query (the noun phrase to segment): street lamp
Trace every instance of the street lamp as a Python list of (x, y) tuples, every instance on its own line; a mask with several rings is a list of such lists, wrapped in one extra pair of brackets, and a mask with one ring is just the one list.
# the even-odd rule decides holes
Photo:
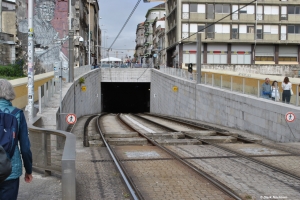
[(91, 18), (90, 13), (90, 3), (95, 3), (97, 1), (93, 1), (91, 2), (91, 0), (89, 0), (89, 21), (88, 19), (89, 23), (89, 33), (88, 31), (89, 37), (89, 50), (88, 55), (89, 57), (88, 62), (89, 60), (88, 64), (91, 65), (91, 57), (90, 53), (91, 45), (91, 41), (90, 26), (90, 16)]

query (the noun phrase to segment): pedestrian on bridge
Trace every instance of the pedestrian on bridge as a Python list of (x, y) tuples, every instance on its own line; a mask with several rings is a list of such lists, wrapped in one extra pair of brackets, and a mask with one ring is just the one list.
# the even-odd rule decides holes
[[(14, 107), (11, 102), (15, 97), (15, 93), (11, 83), (4, 79), (0, 79), (0, 109), (2, 113), (2, 116), (7, 116), (5, 113), (13, 114), (17, 121), (17, 125), (15, 126), (19, 129), (15, 132), (17, 133), (13, 132), (13, 137), (16, 136), (13, 141), (17, 141), (15, 147), (11, 153), (12, 157), (10, 157), (11, 166), (12, 166), (11, 174), (4, 181), (0, 183), (0, 199), (6, 200), (16, 200), (18, 195), (19, 187), (19, 178), (22, 174), (22, 159), (25, 170), (25, 182), (30, 183), (32, 180), (32, 154), (30, 148), (30, 143), (28, 135), (28, 130), (26, 120), (23, 111)], [(10, 132), (3, 127), (0, 127), (4, 130), (0, 131), (3, 133)], [(1, 141), (3, 140), (1, 135)]]
[(271, 90), (270, 79), (268, 78), (266, 78), (264, 83), (262, 85), (262, 98), (270, 99), (271, 97)]
[(289, 104), (290, 102), (291, 97), (292, 93), (291, 92), (292, 88), (292, 84), (289, 82), (289, 78), (287, 77), (285, 77), (282, 83), (282, 87), (283, 91), (282, 96), (282, 102), (285, 103)]

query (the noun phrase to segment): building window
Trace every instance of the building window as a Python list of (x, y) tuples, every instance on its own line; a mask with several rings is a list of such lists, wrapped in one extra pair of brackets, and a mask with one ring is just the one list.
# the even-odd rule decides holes
[(238, 25), (232, 25), (231, 34), (231, 38), (234, 39), (239, 39), (239, 32)]
[(280, 20), (288, 20), (287, 11), (287, 6), (281, 6), (281, 11)]
[(300, 34), (300, 25), (287, 25), (288, 33), (289, 34)]
[(197, 32), (197, 24), (190, 24), (190, 33), (194, 33)]
[(198, 8), (197, 4), (190, 4), (190, 12), (197, 12), (197, 8)]
[(254, 29), (255, 31), (254, 26), (247, 26), (247, 33), (254, 33), (255, 32)]
[(198, 24), (198, 32), (205, 32), (205, 24)]
[(279, 6), (264, 6), (264, 14), (269, 15), (279, 15)]
[(274, 61), (274, 57), (272, 56), (256, 56), (255, 59), (255, 61)]
[(300, 14), (300, 6), (287, 6), (287, 13), (290, 14)]
[(228, 4), (216, 4), (215, 7), (215, 13), (222, 14), (230, 13), (230, 5)]
[(263, 36), (262, 25), (257, 25), (257, 28), (256, 39), (263, 39)]
[(214, 26), (216, 25), (212, 24), (207, 24), (206, 33), (206, 38), (214, 38), (215, 28)]
[(297, 62), (297, 57), (279, 57), (279, 61), (293, 62)]
[(230, 33), (230, 25), (228, 24), (216, 24), (215, 27), (215, 32), (218, 33)]
[(215, 11), (214, 10), (214, 5), (212, 4), (208, 4), (207, 7), (207, 19), (214, 19), (214, 15)]
[(242, 14), (254, 14), (254, 7), (255, 9), (254, 5), (249, 5), (245, 7), (244, 6), (246, 5), (240, 5), (240, 11), (238, 11)]

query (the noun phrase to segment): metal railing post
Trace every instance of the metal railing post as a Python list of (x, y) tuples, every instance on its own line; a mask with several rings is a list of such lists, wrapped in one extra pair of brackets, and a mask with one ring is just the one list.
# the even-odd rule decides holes
[(222, 75), (221, 75), (220, 79), (221, 77), (221, 81), (220, 85), (221, 89), (223, 88), (223, 84)]
[(207, 74), (205, 72), (205, 83), (204, 84), (208, 83), (207, 82)]
[(214, 86), (214, 74), (212, 74), (212, 86)]
[(259, 99), (260, 95), (260, 81), (258, 79), (258, 91), (257, 96)]
[(47, 100), (48, 102), (47, 97), (47, 85), (48, 84), (44, 83), (43, 88), (44, 94), (43, 92), (44, 105), (46, 105)]
[(42, 111), (42, 95), (41, 97), (42, 94), (41, 93), (42, 89), (41, 91), (41, 86), (38, 87), (38, 92), (39, 106), (39, 112), (41, 115)]
[(296, 106), (299, 106), (299, 87), (300, 85), (297, 85), (296, 88)]
[(230, 88), (232, 92), (233, 90), (233, 76), (231, 76), (231, 81), (230, 86), (231, 84)]
[(245, 78), (243, 78), (243, 87), (242, 85), (243, 94), (245, 94)]

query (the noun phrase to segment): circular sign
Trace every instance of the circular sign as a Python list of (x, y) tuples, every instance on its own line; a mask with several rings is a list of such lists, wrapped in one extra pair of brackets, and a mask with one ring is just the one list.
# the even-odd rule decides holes
[(69, 124), (75, 124), (77, 120), (76, 115), (74, 114), (68, 114), (66, 117), (66, 122)]
[(294, 113), (290, 112), (288, 112), (287, 114), (286, 112), (285, 118), (287, 122), (293, 122), (296, 118)]

